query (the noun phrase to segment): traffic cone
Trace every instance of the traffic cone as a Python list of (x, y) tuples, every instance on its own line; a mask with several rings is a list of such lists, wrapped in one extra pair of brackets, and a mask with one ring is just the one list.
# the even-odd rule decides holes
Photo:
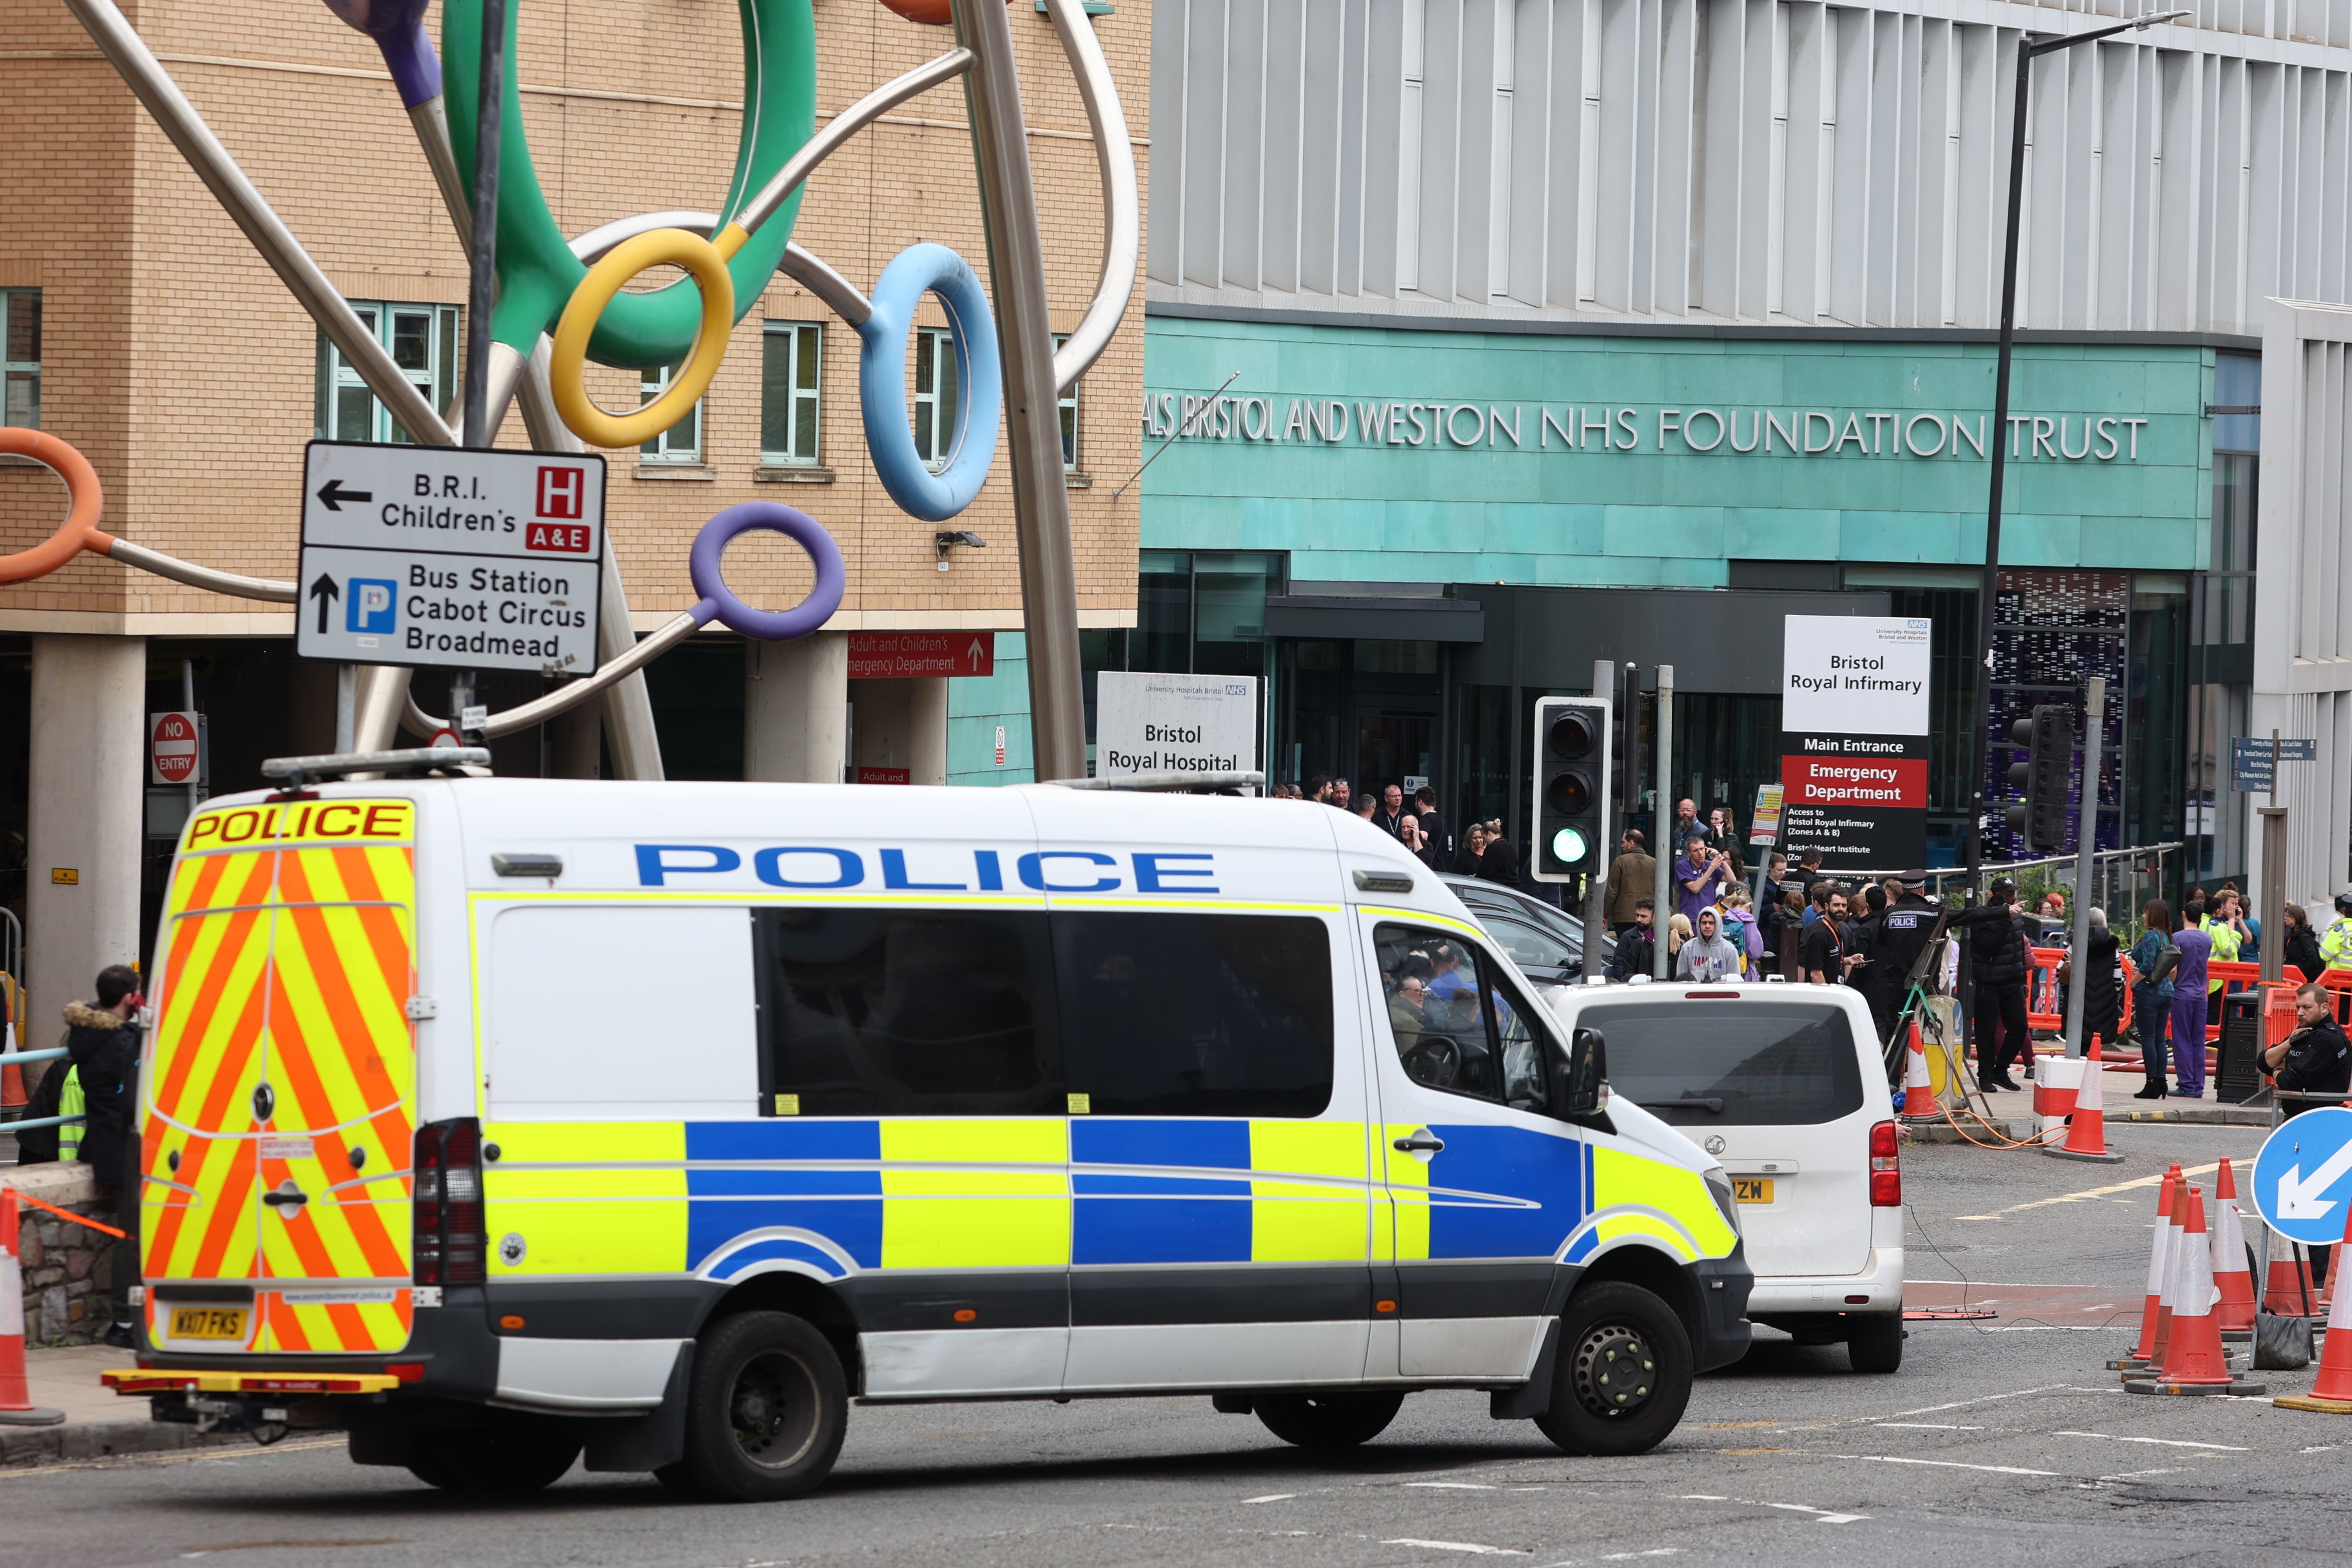
[[(2333, 1414), (2352, 1414), (2352, 1291), (2338, 1291), (2330, 1313), (2321, 1352), (2319, 1372), (2307, 1394), (2283, 1396), (2273, 1400), (2274, 1406)], [(2348, 1211), (2345, 1247), (2352, 1247), (2352, 1211)], [(2336, 1257), (2346, 1257), (2345, 1248), (2340, 1247)]]
[(2139, 1341), (2123, 1357), (2107, 1363), (2108, 1370), (2138, 1373), (2152, 1370), (2152, 1361), (2157, 1352), (2161, 1301), (2168, 1268), (2170, 1220), (2181, 1168), (2176, 1163), (2168, 1171), (2159, 1185), (2158, 1217), (2154, 1230)]
[(36, 1407), (31, 1404), (26, 1372), (22, 1275), (18, 1258), (18, 1207), (15, 1191), (0, 1187), (0, 1426), (52, 1426), (65, 1421), (63, 1412)]
[(2094, 1035), (2086, 1055), (2082, 1060), (2083, 1074), (2069, 1118), (2066, 1141), (2061, 1146), (2045, 1146), (2044, 1152), (2054, 1157), (2085, 1163), (2117, 1163), (2126, 1157), (2118, 1152), (2110, 1152), (2105, 1143), (2101, 1083), (2105, 1072), (2099, 1059), (2099, 1037)]
[(1905, 1100), (1901, 1114), (1906, 1119), (1939, 1119), (1945, 1114), (1933, 1091), (1923, 1040), (1917, 1021), (1915, 1016), (1909, 1024)]
[[(2211, 1265), (2210, 1244), (2200, 1193), (2193, 1185), (2186, 1188), (2185, 1217), (2174, 1276), (2170, 1339), (2160, 1373), (2149, 1378), (2126, 1380), (2126, 1392), (2138, 1394), (2259, 1394), (2267, 1391), (2265, 1384), (2232, 1376), (2220, 1334), (2219, 1299)], [(2176, 1215), (2184, 1207), (2176, 1202)]]
[(2215, 1220), (2212, 1234), (2213, 1269), (2220, 1296), (2219, 1314), (2223, 1339), (2251, 1339), (2256, 1310), (2231, 1161), (2221, 1159), (2216, 1181)]
[(2287, 1257), (2272, 1258), (2267, 1272), (2262, 1310), (2272, 1314), (2293, 1317), (2316, 1316), (2317, 1291), (2312, 1283), (2309, 1262), (2290, 1246)]

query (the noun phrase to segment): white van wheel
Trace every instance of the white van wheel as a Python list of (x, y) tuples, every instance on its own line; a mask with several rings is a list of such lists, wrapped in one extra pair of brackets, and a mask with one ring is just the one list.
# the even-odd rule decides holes
[(1373, 1439), (1391, 1423), (1405, 1396), (1400, 1392), (1359, 1392), (1265, 1395), (1255, 1402), (1255, 1414), (1269, 1431), (1284, 1441), (1306, 1449), (1328, 1451), (1353, 1447)]
[(1906, 1335), (1900, 1316), (1883, 1315), (1850, 1319), (1847, 1349), (1851, 1369), (1857, 1373), (1891, 1373), (1900, 1369)]
[(779, 1500), (804, 1495), (822, 1482), (836, 1460), (847, 1424), (845, 1378), (838, 1356), (823, 1333), (800, 1317), (778, 1311), (751, 1311), (724, 1318), (704, 1331), (695, 1358), (687, 1413), (686, 1450), (679, 1468), (695, 1490), (715, 1500), (733, 1501)]
[(1675, 1427), (1688, 1401), (1695, 1361), (1684, 1325), (1664, 1301), (1648, 1290), (1621, 1280), (1602, 1280), (1581, 1289), (1571, 1298), (1563, 1317), (1550, 1405), (1536, 1423), (1557, 1446), (1570, 1454), (1628, 1455), (1647, 1452)]

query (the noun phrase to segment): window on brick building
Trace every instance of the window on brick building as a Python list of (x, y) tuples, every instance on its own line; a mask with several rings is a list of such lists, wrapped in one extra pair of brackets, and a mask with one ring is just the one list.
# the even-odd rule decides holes
[[(457, 306), (353, 300), (350, 307), (384, 346), (400, 370), (446, 418), (451, 411), (459, 369), (458, 334), (460, 310)], [(410, 442), (412, 438), (323, 332), (318, 337), (316, 434), (322, 438), (365, 442)]]
[(914, 333), (915, 368), (913, 410), (913, 437), (919, 456), (935, 472), (944, 468), (954, 452), (959, 407), (958, 364), (951, 334), (947, 329), (922, 328)]
[[(1079, 472), (1078, 459), (1080, 426), (1079, 406), (1079, 381), (1074, 381), (1070, 388), (1057, 399), (1062, 447), (1066, 471)], [(1053, 334), (1054, 346), (1057, 353), (1067, 341), (1069, 333)]]
[[(698, 399), (693, 406), (667, 430), (641, 445), (641, 463), (698, 464), (701, 462), (701, 403)], [(669, 387), (678, 366), (647, 368), (641, 373), (641, 406), (653, 402)]]
[(761, 463), (768, 466), (815, 466), (819, 461), (819, 424), (821, 403), (822, 326), (814, 322), (770, 321), (764, 323), (761, 409)]
[(0, 375), (5, 375), (5, 389), (0, 391), (0, 424), (37, 428), (40, 426), (40, 398), (42, 306), (41, 292), (36, 289), (0, 289)]

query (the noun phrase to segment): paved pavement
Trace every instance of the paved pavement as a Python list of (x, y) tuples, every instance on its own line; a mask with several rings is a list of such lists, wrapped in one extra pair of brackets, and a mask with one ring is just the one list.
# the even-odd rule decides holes
[[(1536, 1565), (1659, 1561), (1702, 1564), (2065, 1564), (2341, 1563), (2352, 1552), (2345, 1482), (2352, 1420), (2275, 1410), (2266, 1401), (2131, 1397), (2102, 1366), (2136, 1325), (2155, 1190), (2164, 1162), (2252, 1156), (2260, 1129), (2172, 1125), (2116, 1129), (2126, 1163), (2098, 1167), (1948, 1145), (1906, 1151), (1913, 1275), (1921, 1302), (1988, 1304), (2001, 1315), (1987, 1322), (1914, 1322), (1905, 1368), (1893, 1377), (1852, 1374), (1840, 1348), (1800, 1348), (1769, 1332), (1740, 1367), (1702, 1379), (1685, 1426), (1652, 1456), (1610, 1461), (1559, 1456), (1528, 1424), (1490, 1421), (1482, 1394), (1416, 1395), (1385, 1436), (1340, 1463), (1308, 1458), (1201, 1398), (856, 1410), (837, 1476), (816, 1498), (764, 1508), (677, 1504), (646, 1479), (578, 1473), (519, 1506), (443, 1496), (394, 1471), (351, 1468), (331, 1438), (0, 1470), (0, 1568), (82, 1568), (193, 1559), (261, 1565), (331, 1560), (336, 1568), (493, 1563), (1168, 1565), (1368, 1568), (1494, 1558)], [(2276, 1393), (2307, 1387), (2309, 1373), (2270, 1374)]]

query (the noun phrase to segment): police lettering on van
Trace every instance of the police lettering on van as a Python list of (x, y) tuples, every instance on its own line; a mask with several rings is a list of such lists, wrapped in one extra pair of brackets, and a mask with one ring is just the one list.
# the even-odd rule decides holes
[(1744, 1352), (1750, 1280), (1728, 1180), (1710, 1158), (1605, 1088), (1605, 1041), (1565, 1037), (1448, 890), (1370, 826), (1292, 803), (1013, 788), (989, 791), (462, 779), (320, 784), (305, 798), (224, 798), (189, 819), (166, 892), (142, 1108), (142, 1364), (107, 1381), (156, 1397), (159, 1417), (272, 1428), (298, 1394), (302, 1425), (349, 1430), (352, 1457), (446, 1486), (529, 1491), (571, 1468), (645, 1472), (704, 1496), (787, 1498), (821, 1482), (839, 1448), (849, 1403), (1193, 1393), (1311, 1447), (1368, 1441), (1415, 1389), (1476, 1387), (1574, 1452), (1640, 1452), (1674, 1428), (1695, 1373)]

